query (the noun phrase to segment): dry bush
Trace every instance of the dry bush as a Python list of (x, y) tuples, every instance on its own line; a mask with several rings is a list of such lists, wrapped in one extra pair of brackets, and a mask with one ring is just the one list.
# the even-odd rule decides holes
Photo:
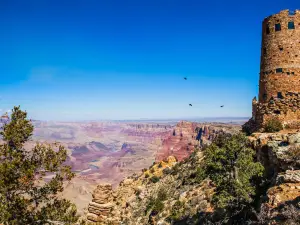
[(265, 132), (271, 133), (276, 132), (277, 132), (283, 129), (283, 126), (281, 122), (278, 118), (274, 117), (274, 118), (269, 119), (264, 126)]

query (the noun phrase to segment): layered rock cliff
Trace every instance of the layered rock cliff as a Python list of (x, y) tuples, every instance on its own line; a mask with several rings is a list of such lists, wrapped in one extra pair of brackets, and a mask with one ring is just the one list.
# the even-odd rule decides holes
[(185, 121), (181, 121), (174, 127), (172, 132), (162, 138), (162, 145), (159, 149), (156, 155), (156, 161), (158, 162), (170, 156), (175, 156), (179, 162), (188, 157), (196, 148), (200, 148), (205, 145), (210, 144), (215, 137), (222, 132), (233, 132), (240, 129), (239, 125), (226, 124), (216, 123), (198, 123)]

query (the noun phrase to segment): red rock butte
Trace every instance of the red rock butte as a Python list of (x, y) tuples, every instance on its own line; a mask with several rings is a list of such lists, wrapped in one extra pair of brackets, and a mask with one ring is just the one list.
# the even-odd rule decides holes
[(261, 58), (260, 70), (259, 91), (259, 99), (254, 98), (252, 102), (252, 125), (258, 130), (271, 118), (277, 117), (283, 124), (283, 125), (300, 124), (300, 39), (300, 10), (291, 11), (289, 10), (284, 10), (276, 14), (272, 15), (264, 19), (262, 26), (262, 35)]

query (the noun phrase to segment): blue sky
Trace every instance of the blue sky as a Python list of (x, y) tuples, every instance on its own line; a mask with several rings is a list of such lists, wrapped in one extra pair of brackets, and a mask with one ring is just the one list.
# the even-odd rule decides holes
[[(2, 31), (0, 37), (0, 108), (3, 112), (17, 105), (28, 112), (31, 118), (47, 120), (78, 120), (203, 117), (244, 116), (251, 116), (251, 101), (258, 91), (258, 85), (261, 36), (261, 23), (264, 18), (283, 9), (300, 9), (299, 1), (280, 0), (253, 0), (249, 1), (217, 0), (204, 1), (200, 0), (87, 0), (83, 1), (47, 0), (0, 0), (0, 26)], [(194, 107), (188, 107), (191, 102)], [(188, 80), (182, 80), (186, 76)]]

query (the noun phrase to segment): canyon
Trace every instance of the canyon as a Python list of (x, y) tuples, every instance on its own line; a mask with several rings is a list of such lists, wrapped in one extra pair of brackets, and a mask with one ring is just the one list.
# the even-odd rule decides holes
[(44, 143), (58, 143), (66, 148), (68, 152), (68, 158), (66, 163), (71, 166), (76, 175), (74, 179), (69, 182), (65, 183), (65, 187), (61, 195), (75, 203), (81, 216), (86, 213), (88, 204), (92, 199), (92, 191), (100, 184), (110, 183), (114, 190), (124, 178), (135, 174), (157, 162), (171, 155), (180, 161), (188, 157), (195, 149), (211, 142), (216, 134), (223, 131), (232, 131), (240, 129), (240, 122), (230, 124), (225, 122), (215, 123), (211, 122), (207, 123), (202, 123), (183, 121), (179, 122), (173, 121), (115, 121), (93, 122), (68, 122), (46, 121), (32, 121), (34, 126), (34, 134), (32, 140), (26, 143), (26, 148), (31, 149), (37, 142)]

